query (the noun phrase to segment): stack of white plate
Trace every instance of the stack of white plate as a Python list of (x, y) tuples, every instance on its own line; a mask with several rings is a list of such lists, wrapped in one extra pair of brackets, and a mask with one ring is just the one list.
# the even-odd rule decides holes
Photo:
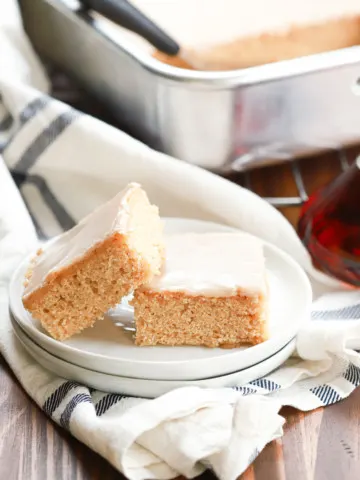
[[(269, 287), (269, 339), (260, 345), (230, 349), (213, 349), (198, 347), (136, 347), (133, 341), (134, 328), (132, 311), (126, 300), (92, 328), (63, 342), (56, 341), (45, 332), (37, 321), (22, 306), (23, 279), (28, 266), (29, 258), (25, 259), (13, 276), (10, 288), (10, 307), (14, 332), (28, 353), (45, 368), (61, 376), (104, 391), (151, 398), (183, 386), (196, 386), (212, 388), (243, 385), (267, 374), (282, 364), (294, 351), (297, 332), (310, 317), (311, 288), (305, 273), (290, 257), (275, 247), (264, 242), (264, 248)], [(182, 219), (166, 219), (166, 233), (235, 231), (229, 227), (201, 221)]]

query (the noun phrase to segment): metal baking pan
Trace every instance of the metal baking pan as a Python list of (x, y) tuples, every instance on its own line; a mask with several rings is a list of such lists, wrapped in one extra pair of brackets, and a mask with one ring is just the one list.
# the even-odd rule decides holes
[(122, 44), (106, 33), (91, 16), (82, 12), (77, 1), (61, 0), (21, 0), (25, 29), (40, 54), (62, 68), (74, 77), (87, 89), (107, 104), (127, 131), (154, 148), (189, 162), (217, 172), (228, 172), (280, 161), (356, 143), (360, 141), (360, 46), (247, 69), (225, 72), (204, 72), (183, 70), (163, 64), (149, 55), (132, 48), (131, 43)]

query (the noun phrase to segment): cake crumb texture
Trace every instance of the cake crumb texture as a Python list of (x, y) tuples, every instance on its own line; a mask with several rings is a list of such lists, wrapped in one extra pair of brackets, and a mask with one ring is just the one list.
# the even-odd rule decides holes
[(267, 315), (266, 300), (263, 294), (245, 295), (239, 291), (237, 295), (222, 297), (216, 297), (196, 295), (189, 295), (185, 292), (153, 292), (141, 287), (135, 291), (133, 302), (136, 325), (136, 336), (135, 343), (140, 346), (153, 345), (200, 345), (208, 347), (234, 348), (246, 344), (254, 345), (263, 342), (268, 338), (267, 331)]
[(148, 267), (136, 257), (126, 244), (121, 234), (115, 234), (102, 244), (93, 248), (83, 259), (55, 274), (45, 286), (24, 299), (24, 306), (32, 313), (33, 317), (39, 320), (44, 328), (50, 335), (59, 340), (64, 340), (88, 327), (92, 327), (96, 320), (101, 319), (106, 311), (117, 304), (122, 297), (130, 293), (133, 286), (141, 284), (148, 276)]
[[(203, 65), (205, 70), (211, 70), (215, 71), (239, 69), (262, 65), (346, 48), (360, 44), (360, 15), (354, 15), (341, 18), (330, 19), (324, 22), (306, 25), (294, 25), (277, 32), (265, 32), (261, 34), (242, 37), (227, 43), (217, 45), (207, 49), (192, 49), (189, 55), (196, 64)], [(190, 65), (180, 58), (166, 55), (157, 51), (152, 55), (160, 61), (179, 68), (193, 69)], [(323, 6), (326, 8), (326, 1)]]
[[(69, 263), (67, 252), (71, 252), (78, 247), (80, 239), (92, 232), (91, 222), (99, 229), (98, 219), (102, 212), (98, 209), (96, 218), (90, 216), (72, 230), (65, 233), (41, 252), (31, 264), (26, 276), (27, 283), (23, 298), (23, 305), (53, 338), (60, 340), (64, 340), (94, 324), (96, 320), (101, 319), (108, 310), (120, 302), (122, 298), (144, 283), (149, 281), (160, 272), (164, 254), (162, 235), (163, 226), (157, 208), (150, 204), (144, 191), (137, 185), (130, 188), (125, 205), (120, 204), (118, 209), (114, 208), (114, 199), (110, 205), (114, 214), (114, 224), (120, 225), (104, 232), (103, 237), (87, 248), (81, 255), (76, 255)], [(58, 259), (54, 268), (45, 270), (54, 257)], [(105, 213), (111, 220), (108, 208)]]

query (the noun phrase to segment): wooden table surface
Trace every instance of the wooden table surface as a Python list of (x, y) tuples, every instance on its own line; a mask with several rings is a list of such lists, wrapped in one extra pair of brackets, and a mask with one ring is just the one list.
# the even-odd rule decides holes
[[(25, 393), (12, 374), (4, 361), (0, 358), (0, 389), (2, 393), (0, 403), (0, 480), (97, 480), (112, 480), (124, 478), (104, 460), (47, 419), (41, 411)], [(360, 388), (347, 399), (332, 406), (307, 413), (303, 413), (290, 408), (283, 409), (282, 414), (286, 417), (285, 433), (282, 438), (267, 445), (255, 461), (241, 477), (242, 480), (359, 480), (360, 473)], [(298, 194), (289, 165), (283, 165), (255, 171), (250, 174), (251, 185), (255, 191), (263, 196), (269, 197), (285, 195), (290, 196)], [(338, 156), (326, 154), (316, 159), (305, 159), (301, 161), (301, 169), (306, 187), (309, 193), (337, 175), (340, 171)], [(290, 207), (281, 210), (294, 226), (299, 213), (299, 207)], [(233, 175), (232, 180), (243, 183), (244, 179), (242, 175)], [(357, 149), (351, 149), (348, 158), (353, 159)], [(206, 480), (213, 475), (207, 472), (200, 479)]]

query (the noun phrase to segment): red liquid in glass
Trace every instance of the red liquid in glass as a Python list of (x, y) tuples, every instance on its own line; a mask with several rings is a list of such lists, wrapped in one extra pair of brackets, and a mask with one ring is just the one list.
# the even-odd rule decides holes
[(351, 284), (360, 286), (360, 167), (356, 163), (334, 181), (334, 182), (312, 195), (302, 210), (298, 226), (299, 235), (310, 254), (316, 267), (337, 278)]

